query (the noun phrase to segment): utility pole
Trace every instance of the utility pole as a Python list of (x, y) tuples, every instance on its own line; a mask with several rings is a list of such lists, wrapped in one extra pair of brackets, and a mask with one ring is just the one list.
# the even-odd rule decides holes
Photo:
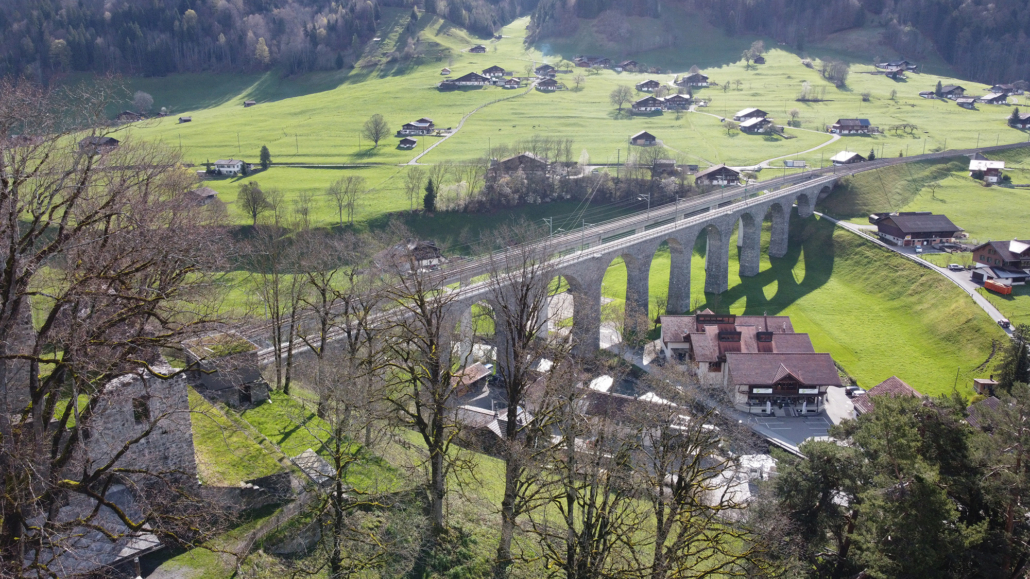
[(295, 132), (295, 153), (298, 154), (299, 154), (299, 143), (297, 134)]
[(617, 165), (616, 163), (617, 175), (616, 177), (618, 180), (619, 176), (619, 170), (621, 163), (621, 159), (620, 155), (621, 153), (621, 149), (617, 149)]
[(978, 148), (979, 144), (980, 134), (978, 131), (976, 145), (974, 148)]
[(241, 151), (240, 141), (239, 132), (237, 133), (238, 145), (238, 154), (242, 154)]
[(549, 237), (553, 236), (553, 217), (549, 217), (551, 218), (543, 218), (543, 222), (544, 220), (549, 226)]

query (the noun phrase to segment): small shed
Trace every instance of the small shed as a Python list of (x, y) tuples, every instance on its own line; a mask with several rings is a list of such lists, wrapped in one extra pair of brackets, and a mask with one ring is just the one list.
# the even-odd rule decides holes
[(470, 53), (485, 53), (487, 48), (483, 45), (479, 44), (472, 47), (469, 50)]
[(178, 122), (181, 123), (179, 124), (192, 122), (192, 117), (188, 116), (183, 116), (178, 118)]
[(839, 166), (863, 162), (867, 160), (865, 157), (858, 153), (844, 150), (833, 156), (830, 160), (835, 166)]
[(244, 103), (244, 107), (247, 108), (254, 106), (257, 104), (255, 100), (246, 100)]
[(189, 380), (199, 393), (212, 400), (223, 402), (231, 406), (249, 406), (266, 402), (269, 397), (269, 389), (260, 372), (258, 365), (257, 346), (242, 336), (234, 332), (223, 332), (209, 335), (183, 344), (188, 364), (194, 368), (188, 372)]
[(970, 109), (974, 109), (975, 105), (976, 99), (969, 97), (961, 97), (955, 99), (957, 105), (963, 108)]
[(412, 138), (408, 137), (404, 137), (399, 141), (398, 148), (403, 149), (413, 149), (417, 144), (417, 139)]

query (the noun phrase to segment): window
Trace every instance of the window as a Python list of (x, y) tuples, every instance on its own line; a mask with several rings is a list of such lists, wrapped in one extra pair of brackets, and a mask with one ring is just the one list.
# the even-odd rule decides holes
[(137, 398), (132, 399), (132, 407), (134, 420), (136, 424), (142, 424), (150, 421), (150, 417), (149, 396)]

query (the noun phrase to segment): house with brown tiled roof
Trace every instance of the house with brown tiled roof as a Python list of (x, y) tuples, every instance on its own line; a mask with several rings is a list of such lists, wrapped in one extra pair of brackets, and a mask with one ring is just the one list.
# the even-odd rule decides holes
[(993, 429), (993, 415), (1002, 408), (1002, 404), (1001, 400), (994, 396), (990, 396), (967, 407), (967, 417), (966, 422), (973, 427), (988, 432)]
[(909, 385), (896, 376), (892, 376), (866, 392), (857, 396), (853, 400), (853, 404), (855, 409), (856, 415), (865, 414), (873, 411), (875, 406), (874, 402), (874, 398), (881, 396), (889, 396), (893, 397), (906, 396), (921, 398), (923, 397)]
[(662, 331), (661, 335), (662, 351), (670, 362), (689, 366), (700, 382), (713, 386), (721, 385), (729, 390), (736, 406), (742, 410), (763, 413), (782, 412), (819, 412), (828, 386), (841, 386), (833, 359), (827, 354), (816, 353), (807, 334), (795, 332), (788, 316), (739, 316), (731, 314), (716, 314), (706, 310), (693, 315), (661, 317)]

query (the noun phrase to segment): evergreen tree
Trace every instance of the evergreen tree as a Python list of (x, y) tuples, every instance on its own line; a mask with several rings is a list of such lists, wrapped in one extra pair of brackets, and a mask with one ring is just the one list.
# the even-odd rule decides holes
[(266, 170), (270, 167), (272, 160), (269, 149), (264, 144), (260, 151), (260, 163), (263, 170)]
[(1019, 108), (1014, 106), (1009, 118), (1009, 124), (1015, 124), (1019, 119)]
[(1021, 324), (1014, 330), (1012, 339), (1006, 347), (997, 368), (999, 388), (1006, 392), (1011, 392), (1014, 385), (1018, 383), (1030, 383), (1030, 355), (1028, 355), (1028, 346), (1030, 346), (1030, 325)]
[(872, 148), (868, 156), (868, 160), (870, 161), (875, 160), (876, 157), (874, 148), (873, 150)]
[(435, 212), (435, 206), (437, 194), (435, 185), (433, 182), (432, 178), (430, 178), (425, 188), (425, 193), (423, 201), (424, 209), (427, 213)]
[(939, 97), (942, 95), (942, 85), (941, 81), (938, 81), (936, 85), (935, 91), (935, 95)]

